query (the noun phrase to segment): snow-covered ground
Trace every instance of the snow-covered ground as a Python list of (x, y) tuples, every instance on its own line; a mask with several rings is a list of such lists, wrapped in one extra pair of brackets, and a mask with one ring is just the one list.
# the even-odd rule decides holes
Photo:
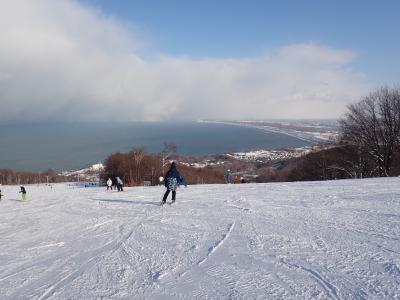
[(107, 191), (103, 188), (82, 188), (61, 184), (52, 186), (27, 186), (28, 202), (18, 201), (18, 187), (2, 186), (4, 197), (0, 204), (0, 299), (400, 299), (400, 178), (349, 180), (322, 182), (191, 186), (178, 190), (177, 204), (158, 207), (163, 187), (126, 188), (125, 192)]

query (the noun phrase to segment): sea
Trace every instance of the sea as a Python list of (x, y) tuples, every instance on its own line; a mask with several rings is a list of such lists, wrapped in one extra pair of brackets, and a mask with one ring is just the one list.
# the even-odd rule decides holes
[(126, 152), (134, 148), (141, 148), (150, 153), (160, 153), (163, 149), (165, 143), (174, 143), (177, 147), (177, 154), (186, 155), (224, 154), (231, 152), (239, 152), (260, 149), (278, 149), (308, 146), (309, 142), (280, 133), (267, 132), (260, 129), (221, 124), (197, 122), (122, 122), (120, 123), (47, 123), (36, 124), (0, 125), (0, 169), (9, 168), (16, 170), (35, 171), (44, 171), (50, 168), (57, 171), (80, 169), (96, 163), (103, 162), (107, 156), (115, 152)]

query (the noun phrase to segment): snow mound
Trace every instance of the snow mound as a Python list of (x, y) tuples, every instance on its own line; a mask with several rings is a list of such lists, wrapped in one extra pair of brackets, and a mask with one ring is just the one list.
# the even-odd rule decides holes
[(318, 182), (227, 185), (201, 185), (178, 189), (177, 204), (158, 206), (164, 187), (146, 187), (126, 188), (125, 192), (107, 191), (102, 187), (88, 188), (65, 184), (55, 184), (52, 189), (46, 186), (27, 186), (28, 202), (19, 202), (17, 186), (2, 186), (2, 192), (5, 196), (0, 203), (0, 299), (400, 299), (400, 178), (350, 180)]

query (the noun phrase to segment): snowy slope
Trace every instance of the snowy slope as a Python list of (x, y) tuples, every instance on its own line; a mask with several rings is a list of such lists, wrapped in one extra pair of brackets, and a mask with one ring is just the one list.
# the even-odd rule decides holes
[(125, 192), (107, 191), (103, 188), (79, 188), (62, 184), (53, 187), (39, 186), (27, 186), (28, 202), (18, 202), (18, 187), (2, 186), (2, 192), (6, 196), (0, 203), (0, 299), (400, 299), (400, 178), (351, 180), (325, 182), (192, 186), (178, 190), (177, 205), (157, 206), (163, 191), (162, 187), (127, 188)]

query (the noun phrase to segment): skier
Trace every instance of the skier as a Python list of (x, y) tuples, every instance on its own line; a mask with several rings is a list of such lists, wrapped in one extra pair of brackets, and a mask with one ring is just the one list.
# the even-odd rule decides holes
[(116, 178), (118, 191), (123, 191), (123, 182), (120, 177), (117, 176)]
[(164, 177), (164, 184), (167, 189), (163, 197), (161, 205), (165, 204), (170, 191), (172, 191), (172, 203), (174, 203), (176, 199), (176, 191), (178, 184), (179, 177), (181, 176), (177, 169), (176, 168), (176, 163), (172, 161), (170, 168)]
[(185, 180), (185, 179), (181, 174), (178, 179), (178, 186), (185, 185), (183, 186), (187, 187)]
[(228, 169), (225, 174), (226, 180), (228, 184), (231, 184), (232, 182), (232, 173), (230, 169)]
[(1, 189), (0, 192), (0, 202), (1, 200), (1, 199), (3, 195), (1, 192)]
[(108, 178), (107, 183), (107, 190), (111, 189), (112, 191), (112, 182), (111, 178)]
[(24, 186), (20, 186), (20, 192), (18, 193), (22, 193), (22, 201), (26, 201), (27, 200), (26, 198), (26, 194), (27, 194), (26, 190)]

